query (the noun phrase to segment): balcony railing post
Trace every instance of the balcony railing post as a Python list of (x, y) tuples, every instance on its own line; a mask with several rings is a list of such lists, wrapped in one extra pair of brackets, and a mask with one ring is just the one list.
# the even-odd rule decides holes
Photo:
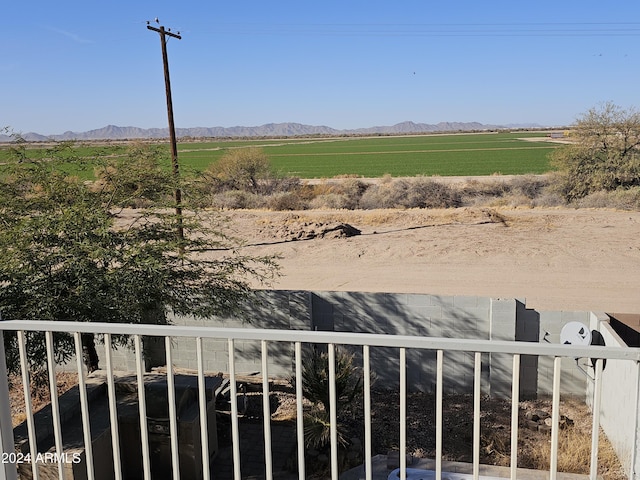
[(298, 470), (299, 480), (305, 480), (305, 457), (304, 426), (303, 398), (302, 377), (302, 346), (301, 342), (295, 342), (295, 364), (296, 380), (295, 384), (296, 392), (296, 427)]
[(511, 415), (511, 444), (510, 477), (512, 480), (516, 480), (517, 476), (518, 452), (518, 425), (519, 403), (520, 373), (520, 361), (521, 359), (519, 354), (515, 354), (513, 357), (512, 384), (511, 402), (512, 406)]
[[(210, 480), (211, 476), (210, 467), (209, 442), (207, 400), (205, 391), (206, 387), (204, 371), (204, 359), (202, 337), (196, 337), (196, 344), (197, 361), (198, 379), (199, 401), (200, 423), (201, 448), (203, 475), (203, 480)], [(211, 400), (215, 403), (215, 397)]]
[[(4, 336), (2, 331), (0, 331), (0, 432), (1, 436), (0, 441), (0, 455), (7, 453), (13, 453), (15, 450), (9, 397), (8, 376), (4, 343)], [(0, 469), (0, 480), (17, 480), (17, 471), (15, 463), (4, 463)]]
[(640, 455), (638, 451), (640, 450), (640, 360), (636, 362), (636, 387), (635, 410), (635, 423), (634, 438), (631, 459), (631, 463), (629, 471), (631, 475), (629, 475), (632, 480), (640, 480)]
[(600, 421), (601, 399), (602, 381), (603, 363), (603, 359), (597, 359), (595, 367), (595, 377), (593, 393), (593, 405), (592, 438), (591, 452), (590, 475), (590, 480), (596, 480), (598, 475), (598, 455), (599, 437)]
[(407, 386), (406, 357), (406, 348), (400, 348), (399, 353), (399, 407), (400, 423), (399, 427), (400, 437), (400, 449), (399, 456), (400, 478), (402, 480), (406, 480), (406, 458), (407, 446), (406, 448), (407, 430), (406, 426), (407, 420)]
[(336, 346), (332, 342), (328, 347), (329, 387), (330, 413), (330, 422), (331, 470), (331, 476), (332, 480), (338, 480), (339, 475), (338, 464), (338, 443), (337, 420), (337, 412), (336, 375), (336, 367), (335, 363), (336, 359)]
[(266, 480), (273, 480), (272, 440), (271, 442), (271, 413), (269, 391), (268, 355), (268, 342), (264, 340), (261, 343), (262, 377), (263, 414), (264, 443), (265, 445), (265, 476)]
[[(55, 368), (56, 368), (54, 353), (54, 341), (53, 332), (49, 330), (45, 332), (45, 340), (47, 356), (47, 365), (49, 381), (50, 398), (53, 423), (55, 452), (61, 459), (63, 452), (62, 428), (60, 412)], [(58, 476), (59, 480), (64, 480), (64, 475), (62, 462), (58, 462)]]

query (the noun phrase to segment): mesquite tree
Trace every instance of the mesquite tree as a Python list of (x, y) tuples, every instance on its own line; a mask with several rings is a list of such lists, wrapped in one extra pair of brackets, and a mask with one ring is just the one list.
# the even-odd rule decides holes
[(568, 201), (578, 199), (595, 192), (629, 188), (640, 186), (640, 113), (633, 108), (625, 109), (608, 102), (590, 110), (578, 117), (572, 129), (572, 143), (562, 148), (556, 149), (552, 155), (552, 163), (556, 169), (555, 184), (561, 195)]
[[(0, 165), (0, 313), (4, 319), (62, 320), (83, 322), (166, 323), (169, 312), (202, 316), (233, 312), (250, 293), (249, 281), (266, 281), (278, 271), (273, 257), (249, 257), (236, 253), (234, 240), (224, 235), (210, 218), (204, 218), (184, 204), (182, 223), (185, 234), (183, 239), (176, 234), (177, 219), (171, 204), (176, 179), (161, 166), (163, 151), (155, 147), (134, 146), (114, 157), (92, 158), (90, 162), (77, 157), (78, 148), (71, 143), (58, 144), (48, 149), (29, 149), (19, 142), (13, 146), (13, 159)], [(28, 342), (31, 367), (36, 371), (45, 369), (45, 344), (34, 333)], [(56, 361), (65, 362), (75, 353), (70, 336), (55, 335)], [(92, 335), (84, 335), (82, 342), (89, 371), (99, 368)], [(5, 341), (11, 369), (19, 368), (15, 360), (15, 339), (6, 334)], [(213, 258), (201, 253), (211, 249), (227, 251)]]

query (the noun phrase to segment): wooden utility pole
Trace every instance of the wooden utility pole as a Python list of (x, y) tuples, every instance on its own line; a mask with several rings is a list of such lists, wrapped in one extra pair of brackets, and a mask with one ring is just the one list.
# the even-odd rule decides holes
[[(154, 27), (147, 22), (148, 29), (159, 33), (161, 43), (165, 83), (167, 108), (171, 150), (172, 167), (175, 183), (176, 181), (175, 195), (177, 226), (177, 233), (180, 244), (181, 252), (184, 238), (184, 233), (182, 217), (182, 209), (181, 190), (179, 184), (180, 179), (177, 149), (177, 144), (174, 121), (169, 69), (166, 43), (169, 37), (181, 39), (180, 33), (174, 33), (169, 30), (165, 30), (164, 26)], [(159, 23), (157, 17), (154, 22)]]

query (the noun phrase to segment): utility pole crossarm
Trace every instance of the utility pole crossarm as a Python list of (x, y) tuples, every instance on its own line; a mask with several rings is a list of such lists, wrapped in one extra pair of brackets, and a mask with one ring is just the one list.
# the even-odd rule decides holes
[(159, 28), (154, 27), (150, 25), (146, 25), (148, 29), (164, 35), (179, 39), (182, 37), (178, 34), (165, 30), (163, 26)]

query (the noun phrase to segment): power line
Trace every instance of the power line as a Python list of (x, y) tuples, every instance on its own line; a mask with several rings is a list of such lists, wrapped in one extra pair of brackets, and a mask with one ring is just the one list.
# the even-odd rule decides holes
[(567, 37), (640, 36), (640, 22), (525, 22), (521, 23), (395, 23), (358, 24), (350, 23), (271, 24), (249, 23), (217, 24), (212, 25), (213, 31), (218, 34), (239, 35), (312, 35), (355, 36), (495, 36), (524, 37), (528, 36), (551, 37)]

